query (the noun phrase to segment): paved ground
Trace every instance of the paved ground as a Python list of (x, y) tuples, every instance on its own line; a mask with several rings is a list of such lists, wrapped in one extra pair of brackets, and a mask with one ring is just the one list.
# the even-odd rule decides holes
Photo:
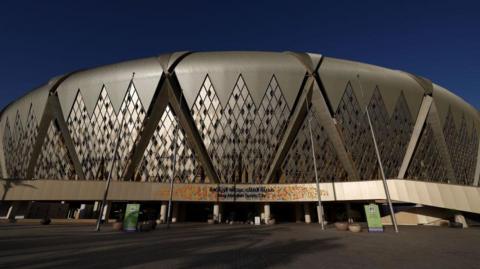
[(272, 226), (177, 224), (168, 230), (161, 228), (152, 232), (140, 233), (128, 233), (114, 232), (108, 226), (99, 233), (93, 232), (93, 225), (57, 225), (43, 226), (19, 224), (0, 224), (0, 268), (74, 268), (78, 267), (87, 268), (235, 268), (425, 268), (479, 268), (480, 246), (480, 228), (460, 229), (433, 227), (401, 227), (401, 234), (395, 234), (390, 229), (383, 233), (374, 234), (365, 232), (358, 234), (337, 231), (332, 228), (322, 232), (317, 224), (284, 224)]

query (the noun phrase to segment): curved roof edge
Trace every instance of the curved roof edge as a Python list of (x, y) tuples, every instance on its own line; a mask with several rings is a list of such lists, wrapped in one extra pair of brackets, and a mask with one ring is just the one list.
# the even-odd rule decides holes
[(192, 106), (197, 95), (206, 79), (207, 75), (217, 94), (221, 105), (226, 106), (229, 96), (241, 75), (252, 97), (254, 104), (259, 106), (265, 91), (274, 75), (282, 91), (289, 106), (292, 106), (302, 82), (307, 72), (305, 65), (292, 53), (272, 52), (264, 52), (254, 51), (250, 52), (238, 51), (223, 51), (221, 52), (196, 52), (189, 54), (179, 62), (174, 71), (184, 92), (188, 105)]
[[(69, 112), (78, 91), (89, 94), (83, 94), (88, 111), (92, 112), (99, 94), (103, 87), (111, 94), (113, 106), (118, 109), (130, 82), (134, 82), (143, 105), (148, 108), (162, 74), (165, 70), (176, 73), (183, 88), (196, 92), (207, 73), (212, 74), (212, 81), (221, 88), (233, 88), (232, 82), (237, 78), (222, 78), (229, 70), (219, 70), (224, 67), (235, 73), (243, 71), (248, 74), (246, 69), (263, 65), (273, 68), (286, 76), (277, 79), (289, 88), (295, 88), (305, 72), (311, 72), (318, 67), (318, 74), (324, 84), (329, 100), (335, 110), (349, 81), (361, 104), (372, 95), (377, 85), (380, 89), (388, 110), (392, 110), (400, 91), (403, 91), (413, 117), (417, 114), (421, 101), (421, 94), (432, 95), (439, 110), (441, 120), (444, 124), (450, 106), (457, 125), (463, 113), (474, 120), (480, 130), (480, 111), (457, 95), (425, 78), (406, 72), (358, 62), (326, 57), (319, 54), (299, 52), (262, 52), (258, 51), (246, 52), (238, 51), (226, 52), (189, 52), (185, 51), (163, 54), (153, 57), (131, 60), (75, 72), (61, 83), (56, 90), (57, 91), (65, 118)], [(14, 118), (18, 109), (22, 122), (26, 121), (30, 104), (38, 115), (43, 114), (49, 90), (64, 76), (53, 77), (46, 83), (5, 106), (0, 112), (0, 120), (2, 127), (6, 118)], [(266, 85), (256, 85), (261, 74), (250, 70), (249, 79), (253, 88), (259, 88)], [(361, 81), (364, 92), (363, 99), (359, 87)], [(185, 77), (188, 72), (192, 77)], [(360, 81), (355, 77), (360, 74)], [(290, 101), (295, 94), (291, 93)], [(232, 61), (237, 62), (233, 66)]]
[(114, 109), (118, 111), (130, 84), (133, 80), (140, 99), (144, 107), (148, 107), (153, 96), (157, 85), (163, 72), (163, 69), (157, 57), (149, 57), (102, 66), (78, 72), (74, 74), (63, 82), (56, 91), (60, 100), (64, 116), (67, 117), (73, 104), (78, 92), (80, 92), (88, 112), (91, 116), (101, 91), (104, 87), (111, 100)]
[(334, 110), (336, 110), (349, 83), (362, 109), (365, 107), (367, 100), (370, 100), (377, 86), (380, 91), (388, 113), (392, 116), (396, 103), (402, 92), (409, 108), (412, 118), (416, 118), (425, 92), (424, 88), (414, 79), (407, 73), (369, 64), (334, 58), (325, 57), (319, 69), (319, 75), (323, 83), (331, 103)]

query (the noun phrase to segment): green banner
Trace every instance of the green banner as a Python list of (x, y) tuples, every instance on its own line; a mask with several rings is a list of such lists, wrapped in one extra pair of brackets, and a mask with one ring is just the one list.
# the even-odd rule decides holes
[(140, 204), (127, 204), (125, 212), (124, 221), (123, 226), (125, 231), (135, 231), (137, 225), (140, 207)]
[(377, 204), (371, 203), (372, 204), (365, 205), (364, 208), (367, 220), (369, 232), (383, 232), (383, 226), (381, 220), (379, 208)]

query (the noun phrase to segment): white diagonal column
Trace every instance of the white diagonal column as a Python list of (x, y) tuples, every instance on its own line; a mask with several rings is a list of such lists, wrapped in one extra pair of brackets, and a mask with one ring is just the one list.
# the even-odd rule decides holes
[(475, 173), (474, 178), (474, 186), (478, 186), (479, 185), (480, 175), (480, 144), (479, 142), (478, 148), (477, 161)]
[(442, 126), (437, 109), (435, 103), (432, 104), (427, 120), (432, 128), (434, 139), (436, 140), (438, 152), (443, 159), (445, 163), (443, 164), (446, 166), (447, 176), (450, 183), (456, 183), (455, 173), (453, 167), (451, 159)]
[(423, 99), (414, 127), (404, 158), (397, 177), (399, 179), (403, 179), (405, 175), (411, 160), (417, 144), (421, 135), (423, 127), (425, 123), (433, 100), (431, 96), (426, 95)]
[(343, 167), (347, 173), (350, 180), (355, 180), (359, 178), (359, 176), (354, 164), (347, 151), (335, 119), (330, 113), (328, 109), (325, 99), (327, 97), (323, 97), (317, 83), (315, 85), (312, 94), (311, 102), (317, 113), (320, 124), (324, 127), (327, 134), (328, 138), (332, 144), (335, 151), (337, 157), (341, 163)]

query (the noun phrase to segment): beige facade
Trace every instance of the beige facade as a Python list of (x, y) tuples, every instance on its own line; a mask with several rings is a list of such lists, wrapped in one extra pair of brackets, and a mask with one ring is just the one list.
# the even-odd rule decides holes
[[(285, 201), (315, 201), (316, 195), (311, 142), (307, 127), (311, 118), (318, 173), (324, 201), (376, 200), (385, 198), (366, 114), (368, 108), (392, 198), (398, 201), (480, 213), (478, 183), (480, 172), (479, 144), (480, 126), (480, 113), (459, 97), (427, 79), (404, 72), (310, 53), (244, 52), (179, 52), (75, 72), (55, 78), (3, 109), (0, 116), (0, 171), (3, 178), (4, 200), (99, 200), (110, 172), (113, 179), (109, 200), (165, 201), (168, 182), (175, 177), (175, 200), (180, 201), (228, 201), (234, 197), (238, 201), (268, 202)], [(254, 192), (255, 187), (267, 191), (263, 193)], [(235, 194), (228, 194), (233, 185)]]

